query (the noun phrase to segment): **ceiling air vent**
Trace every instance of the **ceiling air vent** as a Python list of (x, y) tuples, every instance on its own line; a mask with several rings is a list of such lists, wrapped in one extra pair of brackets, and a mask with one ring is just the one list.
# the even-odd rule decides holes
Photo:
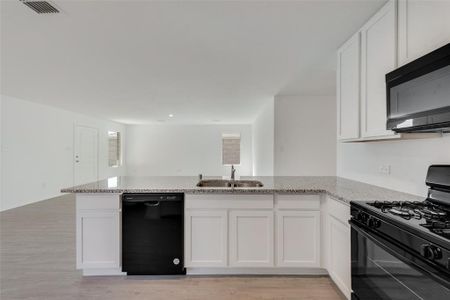
[(46, 1), (41, 1), (25, 0), (21, 0), (24, 4), (36, 12), (40, 14), (53, 13), (59, 13), (59, 10), (57, 9), (48, 2)]

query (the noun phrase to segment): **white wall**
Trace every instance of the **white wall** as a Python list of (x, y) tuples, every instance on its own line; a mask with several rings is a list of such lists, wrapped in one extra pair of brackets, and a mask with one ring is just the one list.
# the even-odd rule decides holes
[(2, 179), (3, 195), (1, 203), (1, 210), (4, 210), (46, 199), (60, 195), (59, 189), (73, 185), (73, 174), (74, 124), (80, 124), (97, 128), (99, 132), (99, 179), (123, 174), (125, 166), (118, 168), (109, 168), (107, 157), (107, 130), (115, 130), (125, 133), (125, 126), (117, 123), (95, 119), (56, 108), (1, 95), (2, 150), (1, 157), (3, 174)]
[(265, 105), (259, 113), (252, 126), (253, 148), (253, 176), (272, 176), (274, 173), (274, 103), (273, 99), (269, 103)]
[(237, 168), (236, 176), (252, 175), (252, 141), (250, 125), (132, 125), (127, 127), (127, 171), (128, 175), (140, 176), (151, 175), (157, 176), (190, 175), (204, 174), (206, 176), (230, 176), (230, 166), (224, 167), (222, 163), (222, 133), (241, 133), (241, 164)]
[(275, 96), (275, 127), (274, 174), (277, 176), (325, 176), (329, 175), (334, 176), (336, 173), (336, 104), (335, 97), (327, 96)]
[[(338, 143), (338, 149), (337, 172), (338, 176), (344, 177), (396, 190), (410, 193), (418, 195), (425, 196), (427, 189), (425, 183), (426, 172), (429, 165), (434, 164), (450, 164), (450, 135), (438, 138), (374, 142), (364, 143)], [(379, 168), (383, 165), (391, 165), (391, 173), (387, 175), (379, 172)]]
[(3, 196), (4, 189), (3, 188), (3, 174), (4, 170), (2, 162), (3, 156), (3, 112), (2, 114), (3, 108), (3, 98), (0, 94), (0, 211), (2, 210)]

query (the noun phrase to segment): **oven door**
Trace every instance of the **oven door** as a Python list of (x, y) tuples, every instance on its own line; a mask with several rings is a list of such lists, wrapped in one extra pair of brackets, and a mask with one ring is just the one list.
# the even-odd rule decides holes
[(352, 299), (359, 299), (363, 300), (370, 299), (376, 300), (377, 299), (409, 300), (418, 299), (437, 300), (450, 299), (450, 292), (448, 278), (439, 276), (434, 270), (423, 268), (426, 263), (417, 261), (420, 259), (398, 245), (366, 230), (356, 222), (350, 220), (351, 228), (351, 261), (352, 288), (353, 290)]

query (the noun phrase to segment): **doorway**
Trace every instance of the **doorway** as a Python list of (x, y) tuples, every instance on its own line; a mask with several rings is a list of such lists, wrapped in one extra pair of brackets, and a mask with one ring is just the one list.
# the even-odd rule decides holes
[(75, 125), (74, 154), (74, 184), (78, 185), (96, 181), (98, 180), (98, 130), (95, 128), (79, 125)]

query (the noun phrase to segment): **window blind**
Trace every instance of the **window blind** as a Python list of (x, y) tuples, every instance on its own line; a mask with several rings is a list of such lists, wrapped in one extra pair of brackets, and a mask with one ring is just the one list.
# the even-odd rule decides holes
[(240, 135), (238, 134), (223, 134), (222, 137), (222, 155), (223, 165), (236, 165), (240, 164)]

